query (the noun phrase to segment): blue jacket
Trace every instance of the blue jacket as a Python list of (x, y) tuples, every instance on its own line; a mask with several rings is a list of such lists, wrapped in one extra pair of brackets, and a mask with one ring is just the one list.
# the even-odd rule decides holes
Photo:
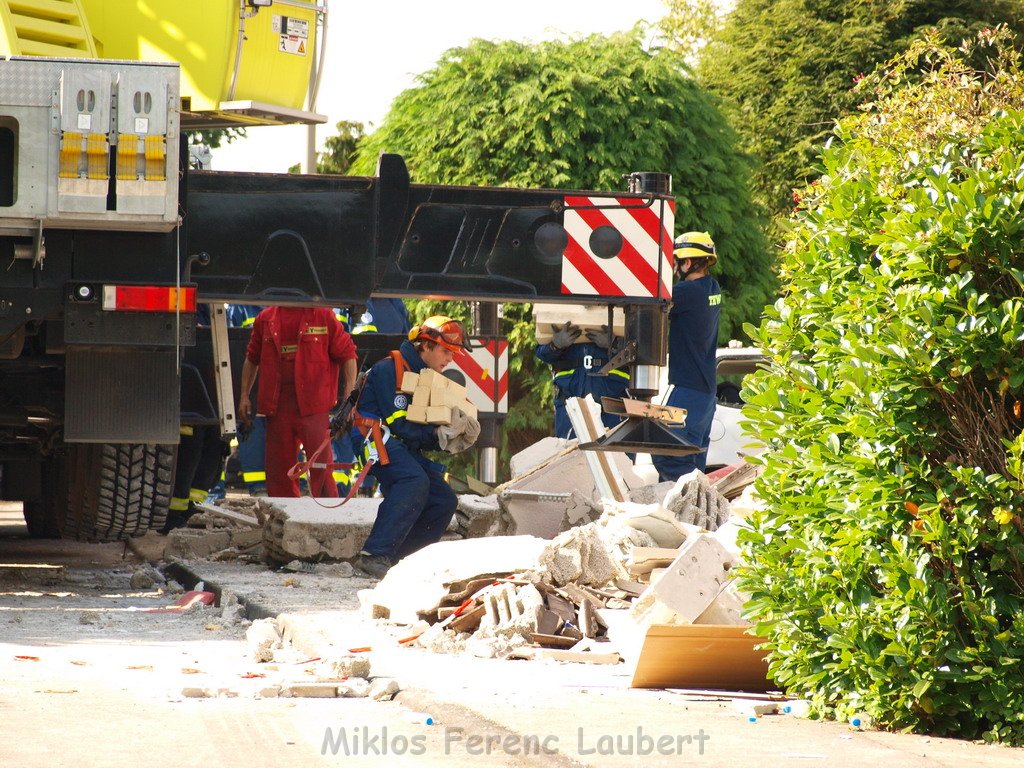
[(556, 387), (555, 399), (557, 404), (570, 397), (584, 397), (590, 393), (599, 404), (601, 396), (622, 397), (629, 385), (629, 373), (616, 368), (606, 376), (593, 375), (609, 361), (608, 350), (588, 342), (570, 345), (566, 350), (558, 350), (550, 344), (540, 345), (535, 350), (536, 357), (553, 367), (553, 382)]
[[(435, 426), (409, 422), (405, 419), (411, 396), (399, 391), (394, 362), (390, 355), (375, 364), (370, 370), (357, 409), (362, 416), (381, 419), (392, 431), (392, 439), (397, 436), (411, 451), (440, 450)], [(400, 347), (400, 351), (411, 372), (418, 373), (426, 367), (414, 345), (406, 340)]]
[(716, 356), (719, 328), (719, 318), (722, 298), (719, 283), (712, 276), (705, 276), (698, 279), (677, 281), (673, 288), (673, 301), (670, 314), (668, 367), (670, 384), (706, 393), (716, 393)]

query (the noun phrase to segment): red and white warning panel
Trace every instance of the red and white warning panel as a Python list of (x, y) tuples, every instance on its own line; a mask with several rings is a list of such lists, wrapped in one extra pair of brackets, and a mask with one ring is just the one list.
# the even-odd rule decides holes
[(508, 410), (508, 341), (501, 339), (476, 338), (470, 337), (470, 350), (455, 356), (452, 363), (443, 372), (466, 386), (468, 400), (477, 407), (480, 413), (491, 413), (506, 414)]
[(671, 295), (672, 251), (674, 224), (674, 200), (655, 199), (650, 206), (643, 198), (581, 197), (565, 197), (564, 227), (568, 235), (568, 244), (562, 259), (561, 290), (563, 294), (595, 296), (618, 296), (669, 299)]

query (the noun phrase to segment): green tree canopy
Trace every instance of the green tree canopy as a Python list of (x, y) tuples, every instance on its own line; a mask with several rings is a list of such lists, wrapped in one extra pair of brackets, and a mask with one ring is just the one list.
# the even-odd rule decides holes
[(994, 37), (982, 34), (975, 60), (990, 60), (982, 72), (933, 40), (917, 45), (876, 80), (869, 111), (843, 120), (823, 158), (820, 180), (806, 191), (782, 265), (783, 293), (753, 337), (772, 355), (771, 368), (746, 380), (744, 412), (768, 446), (757, 488), (766, 506), (753, 517), (743, 581), (760, 634), (769, 638), (773, 674), (790, 692), (810, 695), (818, 709), (844, 718), (863, 710), (884, 726), (1024, 744), (1024, 268), (1024, 77), (1016, 54), (995, 55)]
[(944, 41), (954, 46), (984, 28), (1004, 22), (1017, 32), (1024, 32), (1024, 4), (1016, 0), (794, 0), (738, 0), (721, 29), (702, 51), (698, 72), (701, 82), (722, 98), (731, 121), (743, 138), (743, 147), (761, 163), (755, 173), (755, 193), (774, 215), (792, 211), (791, 192), (803, 186), (813, 175), (812, 165), (835, 121), (854, 110), (860, 98), (852, 89), (854, 81), (903, 50), (926, 29), (936, 27)]

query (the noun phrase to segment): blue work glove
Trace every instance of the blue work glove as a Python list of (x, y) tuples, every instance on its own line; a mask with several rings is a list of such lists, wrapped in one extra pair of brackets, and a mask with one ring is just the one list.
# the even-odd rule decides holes
[(564, 326), (552, 325), (553, 334), (551, 342), (551, 346), (560, 351), (564, 350), (575, 343), (582, 333), (582, 329), (572, 324), (571, 321), (566, 321)]

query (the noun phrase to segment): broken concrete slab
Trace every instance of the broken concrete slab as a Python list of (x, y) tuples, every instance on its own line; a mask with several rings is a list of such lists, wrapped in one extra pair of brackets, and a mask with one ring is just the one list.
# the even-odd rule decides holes
[(263, 532), (264, 557), (272, 564), (283, 564), (295, 559), (312, 561), (349, 559), (357, 555), (372, 526), (382, 499), (355, 497), (341, 508), (336, 500), (326, 502), (308, 497), (266, 499), (267, 519)]
[(464, 538), (475, 538), (496, 535), (500, 535), (502, 526), (500, 520), (501, 510), (497, 495), (493, 494), (483, 497), (470, 494), (463, 494), (458, 496), (458, 504), (456, 513), (452, 520), (456, 531)]
[(597, 524), (592, 523), (585, 526), (574, 528), (558, 536), (545, 547), (539, 558), (542, 576), (559, 586), (570, 583), (601, 585), (627, 575), (608, 551)]
[(603, 504), (587, 497), (578, 491), (572, 491), (565, 500), (565, 508), (559, 530), (562, 532), (597, 521), (603, 512)]
[(711, 484), (706, 475), (698, 470), (694, 470), (678, 479), (665, 498), (663, 504), (680, 522), (699, 526), (709, 531), (714, 531), (729, 518), (731, 513), (729, 503)]
[(275, 620), (269, 618), (254, 621), (246, 630), (246, 637), (253, 659), (258, 662), (268, 662), (273, 660), (274, 651), (282, 647), (282, 639)]
[(231, 532), (225, 529), (221, 530), (207, 530), (184, 528), (180, 528), (171, 531), (166, 537), (164, 555), (165, 559), (195, 560), (208, 558), (215, 553), (231, 547)]
[(566, 500), (574, 492), (587, 499), (599, 501), (586, 459), (576, 446), (572, 444), (570, 448), (524, 475), (515, 478), (498, 489), (499, 502), (509, 522), (509, 533), (513, 535), (530, 535), (550, 539), (559, 533), (566, 510)]
[(663, 624), (690, 624), (708, 608), (725, 586), (733, 559), (724, 546), (710, 535), (700, 534), (689, 538), (680, 548), (677, 558), (661, 576), (641, 595), (632, 608), (632, 615), (640, 625)]
[(630, 501), (640, 504), (660, 504), (676, 484), (672, 481), (666, 481), (654, 484), (646, 485), (631, 490), (629, 496)]
[(392, 567), (375, 588), (360, 593), (360, 600), (365, 611), (374, 616), (389, 618), (392, 622), (412, 624), (423, 614), (435, 611), (447, 595), (451, 584), (484, 576), (502, 576), (537, 568), (540, 554), (549, 542), (533, 536), (507, 536), (499, 537), (438, 542), (408, 556)]
[(576, 440), (567, 440), (555, 437), (546, 437), (512, 456), (510, 460), (510, 472), (513, 479), (526, 474), (535, 468), (539, 467), (577, 444)]
[(694, 620), (694, 624), (718, 625), (751, 626), (751, 622), (743, 618), (742, 613), (744, 606), (750, 600), (749, 595), (740, 591), (735, 580), (731, 578), (729, 581), (708, 607)]

